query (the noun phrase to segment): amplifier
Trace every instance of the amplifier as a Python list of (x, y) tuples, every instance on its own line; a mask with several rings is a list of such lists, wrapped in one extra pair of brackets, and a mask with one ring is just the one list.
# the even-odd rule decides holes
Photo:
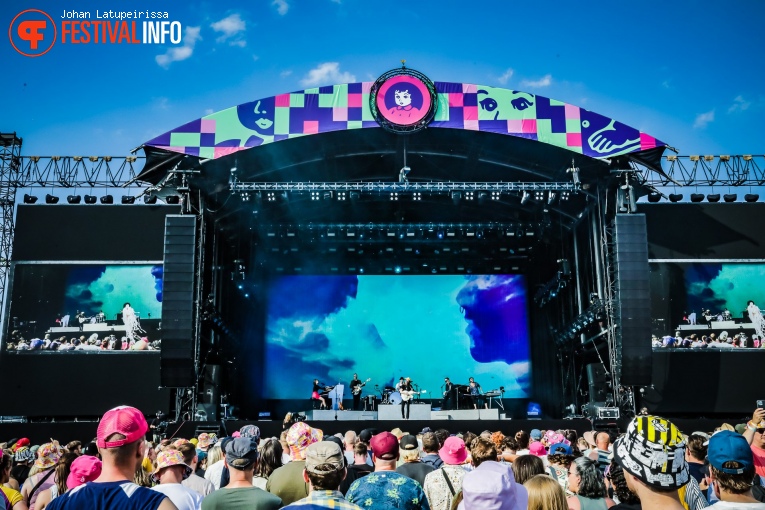
[(597, 415), (599, 419), (618, 419), (620, 415), (619, 408), (613, 407), (598, 407), (597, 410)]

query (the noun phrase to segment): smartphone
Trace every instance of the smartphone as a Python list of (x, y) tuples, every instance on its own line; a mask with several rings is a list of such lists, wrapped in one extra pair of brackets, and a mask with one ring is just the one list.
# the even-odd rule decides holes
[(756, 408), (758, 409), (765, 408), (765, 400), (757, 400), (756, 403)]

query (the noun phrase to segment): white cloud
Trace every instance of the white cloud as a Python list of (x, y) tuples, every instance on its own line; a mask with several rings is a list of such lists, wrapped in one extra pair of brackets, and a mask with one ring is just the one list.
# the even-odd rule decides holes
[(524, 80), (520, 82), (521, 87), (536, 88), (541, 88), (550, 86), (552, 82), (552, 77), (550, 73), (538, 80)]
[(497, 80), (500, 84), (505, 85), (506, 85), (509, 80), (513, 75), (514, 71), (510, 68), (508, 68), (502, 75), (497, 78)]
[(666, 89), (670, 89), (671, 87), (671, 80), (666, 80), (662, 82), (662, 87)]
[(702, 129), (706, 127), (710, 123), (714, 121), (715, 115), (715, 110), (713, 110), (703, 113), (697, 115), (694, 122), (693, 127)]
[(728, 108), (728, 113), (732, 113), (744, 111), (748, 109), (751, 105), (751, 102), (744, 99), (743, 96), (739, 95), (734, 99), (734, 103)]
[(281, 78), (285, 78), (291, 75), (293, 71), (291, 70), (285, 70), (279, 73)]
[(210, 115), (215, 112), (214, 111), (212, 108), (208, 108), (204, 110), (205, 115)]
[(214, 31), (222, 33), (224, 38), (228, 38), (241, 32), (246, 29), (246, 24), (244, 20), (242, 20), (239, 14), (232, 14), (210, 25)]
[(278, 13), (283, 16), (287, 14), (288, 11), (290, 6), (287, 0), (273, 0), (272, 3), (277, 9)]
[(191, 57), (196, 43), (200, 38), (200, 26), (194, 27), (187, 26), (184, 31), (183, 44), (184, 45), (170, 48), (163, 54), (155, 56), (156, 63), (167, 70), (172, 62), (182, 61)]
[(245, 40), (237, 40), (239, 41), (234, 41), (230, 42), (231, 47), (232, 46), (245, 47), (247, 43), (246, 42)]
[(311, 87), (321, 85), (328, 85), (340, 83), (351, 83), (356, 81), (356, 77), (348, 72), (340, 72), (340, 64), (337, 62), (327, 62), (318, 65), (316, 68), (310, 70), (306, 76), (301, 80), (301, 84), (306, 87)]

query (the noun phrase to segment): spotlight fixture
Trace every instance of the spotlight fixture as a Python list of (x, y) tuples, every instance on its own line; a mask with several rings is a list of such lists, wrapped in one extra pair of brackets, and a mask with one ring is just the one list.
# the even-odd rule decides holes
[(101, 204), (113, 204), (114, 200), (112, 195), (105, 195), (101, 197), (100, 196), (100, 200)]
[(719, 202), (721, 197), (720, 194), (711, 194), (707, 195), (707, 200), (711, 203), (715, 203)]
[(251, 198), (251, 197), (250, 193), (246, 192), (242, 192), (240, 196), (243, 203), (244, 202), (249, 202)]
[(554, 191), (550, 191), (548, 194), (547, 204), (552, 204), (555, 200), (557, 197), (557, 193)]
[(414, 192), (413, 195), (413, 201), (420, 201), (422, 200), (422, 196), (420, 192)]
[(395, 274), (399, 274), (403, 271), (402, 270), (401, 266), (398, 266), (398, 265), (394, 267), (394, 272)]
[(390, 195), (390, 200), (393, 201), (398, 201), (399, 197), (397, 192), (391, 192)]
[(356, 201), (360, 199), (361, 193), (358, 191), (351, 191), (349, 194), (350, 200), (352, 201)]
[(96, 196), (92, 195), (85, 195), (84, 200), (85, 203), (88, 204), (95, 204), (97, 201), (98, 200)]
[(459, 191), (452, 191), (451, 193), (451, 197), (454, 202), (456, 203), (460, 201), (462, 197), (462, 193)]
[(737, 199), (737, 194), (725, 194), (723, 197), (724, 201), (728, 203), (731, 203), (736, 201)]
[(651, 203), (656, 203), (660, 202), (661, 198), (661, 194), (657, 192), (653, 192), (648, 195), (648, 201)]
[(313, 201), (317, 201), (321, 200), (321, 196), (320, 192), (316, 191), (312, 191), (311, 194), (311, 200)]
[(346, 201), (347, 199), (347, 192), (343, 191), (339, 191), (338, 193), (337, 191), (337, 200), (340, 201)]
[[(275, 192), (267, 192), (266, 197), (268, 202), (275, 202), (276, 200), (276, 196)], [(331, 199), (331, 194), (330, 197)]]
[(568, 201), (570, 197), (570, 192), (566, 190), (561, 193), (561, 200), (564, 201)]
[(67, 202), (70, 204), (78, 204), (82, 201), (82, 197), (78, 195), (68, 195), (67, 198)]
[(38, 197), (27, 194), (25, 194), (23, 200), (25, 204), (33, 204), (37, 202), (38, 198)]
[(150, 205), (156, 204), (157, 200), (157, 196), (153, 195), (144, 195), (143, 198), (144, 203)]
[(527, 191), (523, 191), (520, 203), (523, 205), (523, 204), (527, 203), (530, 198), (530, 193)]
[(759, 199), (759, 195), (757, 194), (746, 194), (745, 197), (744, 196), (746, 202), (753, 203), (758, 201)]
[(473, 191), (467, 191), (465, 194), (465, 199), (471, 201), (475, 199), (475, 196)]
[(126, 195), (121, 197), (121, 202), (123, 205), (127, 205), (134, 204), (135, 202), (135, 197)]
[(682, 200), (683, 199), (683, 195), (681, 194), (676, 194), (672, 193), (674, 194), (669, 194), (669, 200), (674, 203), (676, 203)]
[(501, 192), (497, 191), (492, 191), (491, 194), (491, 200), (495, 201), (499, 201), (500, 200)]
[(704, 195), (699, 193), (694, 193), (690, 195), (691, 202), (696, 203), (702, 202), (704, 199)]
[(534, 195), (534, 199), (539, 202), (542, 202), (544, 199), (544, 192), (542, 191), (535, 191)]
[(59, 197), (50, 194), (46, 194), (46, 200), (45, 198), (46, 204), (57, 204), (59, 200)]

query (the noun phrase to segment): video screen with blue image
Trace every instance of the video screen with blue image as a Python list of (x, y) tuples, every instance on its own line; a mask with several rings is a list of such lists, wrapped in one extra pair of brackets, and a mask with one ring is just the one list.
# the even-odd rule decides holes
[(119, 338), (127, 334), (128, 329), (134, 332), (134, 337), (148, 337), (149, 342), (158, 339), (155, 331), (161, 318), (162, 302), (163, 268), (161, 264), (60, 264), (44, 263), (38, 264), (16, 263), (13, 268), (13, 279), (9, 311), (6, 323), (6, 346), (23, 346), (30, 343), (32, 339), (48, 336), (51, 340), (97, 336), (100, 341), (111, 333)]
[(423, 397), (440, 398), (444, 376), (456, 384), (465, 384), (473, 376), (485, 392), (504, 387), (504, 398), (527, 398), (530, 393), (530, 353), (526, 282), (522, 275), (374, 275), (318, 276), (286, 276), (272, 280), (269, 284), (264, 363), (265, 379), (262, 397), (269, 399), (309, 399), (314, 378), (328, 385), (345, 384), (346, 398), (350, 396), (349, 382), (356, 372), (361, 380), (371, 379), (364, 389), (366, 394), (374, 393), (376, 387), (394, 386), (400, 377), (410, 377), (425, 393)]

